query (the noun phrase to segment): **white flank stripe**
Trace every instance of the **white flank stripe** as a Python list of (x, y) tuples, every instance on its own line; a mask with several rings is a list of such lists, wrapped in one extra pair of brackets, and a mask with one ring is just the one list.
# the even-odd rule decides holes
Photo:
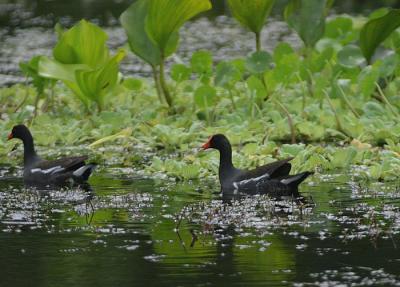
[(237, 182), (233, 182), (234, 190), (234, 192), (232, 193), (237, 194), (239, 190), (239, 188)]
[(264, 174), (258, 177), (248, 179), (237, 182), (232, 183), (234, 184), (235, 187), (235, 183), (237, 186), (244, 185), (251, 182), (258, 181), (265, 178), (269, 178), (271, 176), (267, 173), (265, 174)]
[(54, 174), (65, 170), (66, 169), (60, 166), (55, 166), (57, 167), (53, 167), (48, 169), (43, 170), (39, 168), (37, 168), (31, 169), (31, 173), (35, 173), (50, 174)]

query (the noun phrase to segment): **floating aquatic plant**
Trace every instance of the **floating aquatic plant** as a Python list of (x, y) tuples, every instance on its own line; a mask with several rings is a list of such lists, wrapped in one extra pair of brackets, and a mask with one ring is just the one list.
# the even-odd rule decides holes
[(80, 22), (70, 29), (64, 32), (59, 36), (59, 40), (53, 50), (53, 59), (45, 57), (41, 57), (39, 64), (39, 75), (46, 78), (61, 80), (84, 104), (89, 109), (91, 102), (95, 102), (99, 111), (103, 109), (107, 97), (119, 82), (119, 63), (125, 56), (124, 50), (120, 50), (113, 56), (110, 55), (108, 47), (106, 46), (107, 34), (99, 27), (82, 19)]

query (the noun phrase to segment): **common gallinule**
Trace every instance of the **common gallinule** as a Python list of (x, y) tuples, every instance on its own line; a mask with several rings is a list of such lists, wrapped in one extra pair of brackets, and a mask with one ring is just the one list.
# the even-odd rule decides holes
[(275, 197), (286, 196), (290, 196), (299, 197), (298, 185), (313, 173), (308, 171), (293, 175), (289, 175), (291, 165), (289, 162), (292, 158), (276, 161), (263, 166), (258, 167), (252, 170), (241, 170), (234, 167), (232, 161), (232, 149), (229, 140), (222, 134), (217, 134), (210, 137), (206, 143), (202, 145), (203, 149), (213, 148), (218, 150), (220, 154), (219, 177), (221, 188), (223, 194), (234, 194), (243, 193), (252, 195), (255, 194), (267, 194)]
[(84, 183), (88, 178), (96, 166), (93, 164), (86, 164), (85, 161), (89, 157), (85, 156), (67, 157), (52, 161), (44, 160), (37, 155), (35, 151), (33, 138), (28, 128), (24, 125), (17, 125), (13, 127), (12, 131), (8, 136), (8, 140), (15, 138), (22, 140), (24, 147), (24, 181), (29, 184), (52, 184), (59, 185), (69, 183)]

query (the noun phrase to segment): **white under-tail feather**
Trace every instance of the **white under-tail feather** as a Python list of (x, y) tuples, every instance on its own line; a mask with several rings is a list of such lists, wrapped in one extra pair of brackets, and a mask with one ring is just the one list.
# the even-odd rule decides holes
[(96, 167), (96, 165), (92, 164), (87, 164), (89, 165), (85, 165), (74, 171), (73, 174), (74, 176), (79, 178), (83, 177), (86, 180), (90, 175)]

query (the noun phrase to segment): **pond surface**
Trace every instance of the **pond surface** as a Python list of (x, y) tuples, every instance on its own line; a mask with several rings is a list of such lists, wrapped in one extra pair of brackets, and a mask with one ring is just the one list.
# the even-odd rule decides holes
[[(50, 56), (56, 41), (54, 27), (57, 22), (66, 27), (70, 27), (82, 18), (90, 20), (104, 28), (109, 36), (108, 44), (113, 52), (126, 44), (125, 32), (120, 26), (118, 17), (134, 0), (67, 0), (0, 0), (0, 86), (7, 86), (26, 81), (20, 70), (19, 65), (20, 61), (27, 61), (35, 55), (45, 55)], [(198, 50), (205, 49), (212, 52), (215, 63), (216, 62), (246, 55), (254, 50), (254, 36), (229, 17), (229, 10), (225, 1), (213, 0), (213, 9), (202, 15), (207, 17), (197, 18), (185, 25), (181, 31), (181, 38), (179, 51), (168, 60), (175, 63), (187, 63), (193, 52)], [(287, 42), (296, 48), (301, 46), (299, 38), (287, 26), (282, 20), (282, 12), (288, 0), (278, 0), (275, 5), (272, 15), (263, 31), (262, 44), (264, 49), (271, 52), (278, 42)], [(392, 0), (369, 1), (365, 0), (336, 0), (333, 9), (333, 13), (368, 14), (374, 9), (381, 7), (400, 7), (398, 1)], [(151, 77), (151, 68), (130, 53), (121, 64), (121, 70), (125, 76)]]
[(3, 166), (0, 171), (0, 286), (58, 286), (176, 286), (322, 286), (400, 286), (400, 190), (395, 186), (357, 183), (346, 177), (335, 174), (313, 177), (301, 186), (302, 194), (309, 198), (306, 204), (298, 205), (290, 200), (277, 202), (264, 197), (246, 198), (227, 202), (219, 198), (217, 184), (211, 179), (205, 183), (193, 182), (179, 183), (166, 179), (153, 179), (124, 175), (124, 169), (108, 168), (93, 175), (90, 190), (74, 189), (42, 191), (24, 187), (18, 170)]

